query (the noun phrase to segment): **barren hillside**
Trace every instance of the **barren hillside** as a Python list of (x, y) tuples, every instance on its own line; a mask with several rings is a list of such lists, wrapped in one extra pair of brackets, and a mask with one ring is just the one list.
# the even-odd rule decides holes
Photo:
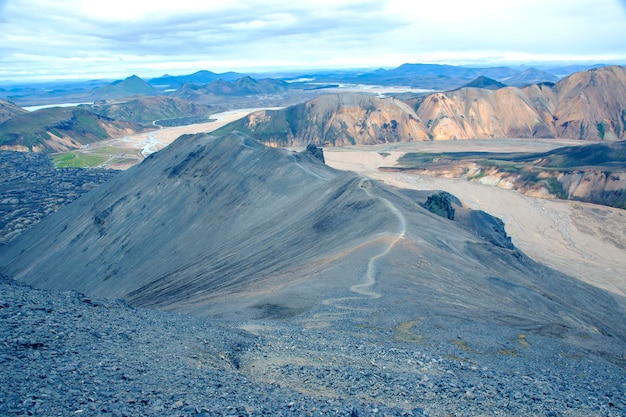
[[(75, 289), (90, 295), (125, 299), (134, 305), (195, 314), (243, 318), (291, 317), (325, 305), (340, 312), (346, 307), (372, 302), (396, 311), (382, 314), (382, 322), (420, 309), (438, 317), (450, 316), (483, 323), (507, 322), (538, 334), (587, 334), (594, 338), (607, 333), (621, 340), (626, 339), (622, 309), (607, 293), (536, 263), (501, 238), (493, 239), (493, 222), (482, 221), (473, 227), (431, 213), (411, 197), (359, 175), (329, 168), (311, 155), (267, 147), (247, 137), (235, 134), (220, 138), (203, 135), (183, 136), (171, 145), (51, 215), (9, 243), (0, 254), (0, 273), (51, 290)], [(575, 338), (577, 344), (588, 345), (586, 339)]]
[(222, 129), (221, 133), (237, 130), (252, 133), (255, 138), (265, 143), (278, 146), (290, 146), (308, 144), (340, 146), (354, 144), (370, 144), (402, 141), (407, 140), (425, 140), (429, 138), (428, 133), (413, 110), (406, 104), (401, 101), (389, 98), (385, 99), (363, 94), (346, 93), (325, 95), (304, 103), (282, 110), (257, 112)]
[(610, 66), (573, 74), (555, 84), (549, 83), (536, 84), (521, 88), (507, 87), (492, 89), (492, 84), (485, 84), (489, 88), (466, 87), (451, 91), (434, 93), (404, 102), (390, 98), (382, 98), (361, 94), (325, 95), (283, 110), (256, 113), (224, 129), (222, 133), (237, 130), (245, 132), (266, 143), (282, 146), (296, 146), (311, 143), (327, 146), (405, 142), (438, 139), (517, 138), (562, 138), (594, 141), (624, 139), (626, 118), (626, 68), (618, 66)]
[(416, 111), (436, 139), (455, 139), (523, 137), (552, 137), (589, 140), (609, 140), (624, 139), (624, 128), (626, 117), (626, 68), (618, 66), (609, 66), (573, 74), (555, 84), (544, 83), (521, 88), (509, 87), (493, 91), (485, 89), (467, 88), (427, 96), (416, 103)]

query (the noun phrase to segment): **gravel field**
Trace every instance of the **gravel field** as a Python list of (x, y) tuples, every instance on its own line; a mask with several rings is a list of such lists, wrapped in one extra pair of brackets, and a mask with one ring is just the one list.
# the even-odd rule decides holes
[[(0, 415), (189, 416), (315, 415), (364, 416), (503, 416), (526, 415), (557, 416), (622, 416), (626, 414), (626, 371), (620, 366), (559, 339), (531, 334), (521, 334), (506, 326), (483, 325), (448, 317), (430, 317), (389, 325), (394, 319), (377, 320), (365, 309), (346, 309), (339, 314), (334, 306), (322, 306), (290, 319), (240, 321), (205, 319), (130, 307), (124, 302), (89, 298), (75, 292), (49, 293), (4, 278), (0, 282), (0, 353), (1, 375)], [(376, 307), (377, 299), (359, 301), (360, 307)]]

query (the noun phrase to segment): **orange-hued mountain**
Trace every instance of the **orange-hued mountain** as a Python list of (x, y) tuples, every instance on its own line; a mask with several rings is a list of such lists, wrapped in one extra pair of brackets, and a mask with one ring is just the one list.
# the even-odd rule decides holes
[(343, 93), (320, 96), (308, 102), (280, 110), (269, 110), (259, 111), (224, 127), (222, 133), (236, 130), (249, 132), (257, 139), (267, 144), (279, 146), (294, 146), (311, 143), (329, 146), (338, 146), (360, 144), (374, 144), (384, 142), (393, 142), (429, 139), (429, 133), (411, 107), (400, 100), (389, 98), (383, 98), (362, 94)]
[(474, 88), (463, 88), (455, 91), (432, 94), (415, 103), (417, 114), (426, 124), (435, 139), (455, 139), (523, 137), (552, 137), (591, 140), (609, 140), (624, 139), (624, 128), (626, 116), (626, 68), (618, 66), (609, 66), (573, 74), (555, 84), (547, 83), (531, 85), (522, 88), (506, 87), (494, 91)]
[(353, 144), (369, 144), (432, 139), (519, 138), (563, 138), (595, 141), (625, 139), (626, 109), (626, 68), (619, 66), (608, 66), (573, 74), (557, 83), (543, 83), (521, 87), (507, 87), (494, 89), (465, 87), (452, 91), (434, 93), (404, 102), (396, 99), (349, 93), (322, 96), (305, 103), (281, 110), (256, 112), (224, 128), (224, 132), (238, 130), (246, 132), (263, 142), (283, 146), (305, 145), (309, 143), (328, 146), (339, 146)]

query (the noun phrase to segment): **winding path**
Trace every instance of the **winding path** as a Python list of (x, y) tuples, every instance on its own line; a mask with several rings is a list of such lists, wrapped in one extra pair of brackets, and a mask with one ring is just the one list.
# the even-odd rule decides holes
[(382, 201), (397, 218), (399, 223), (398, 232), (391, 234), (387, 233), (382, 236), (378, 236), (371, 240), (372, 242), (391, 235), (390, 243), (379, 253), (373, 256), (369, 259), (367, 269), (363, 277), (362, 282), (355, 284), (350, 287), (350, 291), (359, 295), (358, 297), (352, 297), (332, 298), (323, 301), (323, 304), (346, 310), (360, 310), (360, 309), (343, 305), (343, 302), (351, 300), (362, 300), (363, 296), (372, 299), (381, 298), (381, 294), (373, 290), (373, 286), (377, 283), (377, 276), (379, 275), (377, 269), (377, 262), (386, 256), (400, 240), (404, 238), (406, 231), (406, 219), (396, 206), (387, 199), (383, 197), (372, 195), (367, 184), (370, 180), (362, 177), (360, 187), (368, 196)]
[[(368, 267), (364, 277), (364, 282), (354, 285), (349, 289), (353, 292), (373, 298), (380, 298), (380, 294), (372, 290), (372, 288), (376, 283), (376, 264), (378, 260), (386, 256), (392, 249), (400, 239), (404, 238), (406, 231), (406, 219), (402, 213), (388, 199), (381, 197), (375, 197), (384, 202), (393, 214), (398, 218), (399, 224), (399, 230), (391, 242), (385, 250), (371, 258), (368, 263)], [(368, 196), (373, 197), (368, 187), (363, 186), (365, 179), (361, 180), (361, 188), (365, 191)]]

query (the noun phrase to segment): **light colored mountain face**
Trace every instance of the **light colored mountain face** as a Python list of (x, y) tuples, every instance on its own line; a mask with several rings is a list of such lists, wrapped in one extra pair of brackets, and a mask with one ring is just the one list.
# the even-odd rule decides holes
[(451, 92), (434, 94), (427, 97), (419, 107), (417, 112), (419, 116), (425, 123), (435, 139), (505, 138), (510, 137), (543, 137), (550, 136), (550, 128), (535, 109), (531, 100), (521, 90), (511, 87), (506, 87), (495, 91), (475, 88), (465, 88)]
[(611, 66), (573, 74), (555, 85), (555, 89), (557, 93), (556, 120), (556, 136), (563, 137), (596, 140), (613, 140), (626, 138), (625, 132), (626, 118), (626, 67)]
[(481, 89), (466, 88), (450, 92), (434, 94), (424, 99), (417, 110), (418, 115), (432, 133), (435, 139), (456, 139), (526, 137), (552, 137), (589, 140), (616, 140), (625, 138), (624, 126), (626, 122), (626, 71), (625, 67), (611, 66), (573, 74), (552, 86), (545, 84), (533, 85), (519, 89), (512, 87), (492, 91)]
[(626, 313), (611, 295), (534, 262), (515, 249), (498, 245), (480, 236), (480, 224), (473, 232), (456, 222), (430, 213), (405, 194), (351, 172), (336, 171), (307, 155), (264, 146), (244, 136), (233, 134), (219, 139), (204, 135), (186, 136), (50, 216), (14, 240), (0, 252), (0, 273), (49, 290), (75, 289), (86, 294), (125, 299), (132, 304), (206, 316), (215, 315), (240, 319), (272, 316), (278, 311), (283, 318), (318, 308), (339, 320), (343, 312), (368, 305), (381, 320), (391, 324), (423, 315), (510, 326), (519, 331), (574, 338), (581, 344), (606, 335), (626, 341)]
[(410, 140), (425, 140), (429, 138), (429, 134), (413, 110), (404, 102), (389, 98), (380, 98), (368, 95), (356, 94), (339, 94), (337, 95), (325, 95), (286, 110), (272, 111), (263, 111), (252, 114), (244, 121), (244, 127), (251, 132), (262, 132), (261, 140), (268, 144), (278, 146), (294, 146), (310, 143), (327, 146), (341, 146), (359, 144), (389, 143)]
[(611, 66), (574, 74), (555, 84), (537, 84), (521, 88), (509, 87), (494, 90), (469, 87), (447, 92), (435, 93), (418, 100), (414, 110), (401, 101), (356, 94), (327, 95), (285, 110), (253, 113), (238, 127), (264, 142), (280, 146), (296, 146), (310, 143), (326, 146), (404, 142), (433, 139), (437, 140), (489, 138), (562, 138), (598, 141), (624, 139), (626, 119), (626, 71), (625, 67)]

